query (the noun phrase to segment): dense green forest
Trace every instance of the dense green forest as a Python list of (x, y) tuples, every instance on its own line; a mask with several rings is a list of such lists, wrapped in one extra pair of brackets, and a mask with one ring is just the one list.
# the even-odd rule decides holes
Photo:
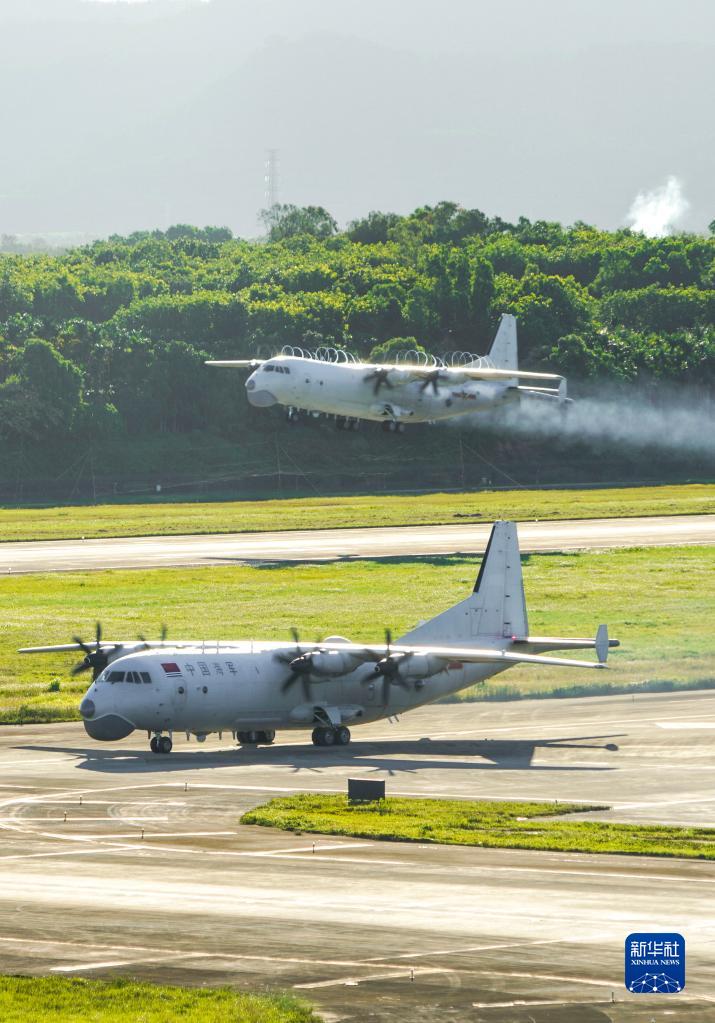
[[(569, 376), (572, 395), (595, 384), (614, 393), (634, 385), (657, 401), (664, 387), (688, 387), (702, 396), (715, 380), (715, 238), (684, 234), (654, 240), (624, 229), (609, 233), (580, 222), (570, 227), (522, 218), (515, 225), (445, 201), (404, 216), (374, 212), (341, 231), (324, 208), (279, 206), (264, 212), (265, 240), (234, 239), (228, 229), (179, 226), (104, 240), (59, 256), (0, 254), (0, 497), (19, 497), (36, 483), (71, 478), (84, 453), (90, 452), (94, 480), (146, 480), (166, 472), (166, 458), (173, 459), (174, 477), (197, 478), (221, 470), (256, 472), (255, 457), (284, 430), (276, 415), (248, 408), (237, 373), (207, 370), (204, 359), (270, 354), (285, 345), (344, 347), (364, 359), (384, 357), (391, 349), (419, 344), (436, 354), (451, 350), (486, 352), (501, 312), (518, 316), (521, 363), (527, 368), (557, 370)], [(303, 462), (335, 447), (325, 425), (290, 438), (289, 460)], [(477, 444), (486, 458), (513, 458), (515, 449), (470, 427), (463, 440)], [(365, 441), (345, 438), (358, 472), (371, 456)], [(454, 432), (431, 428), (442, 436), (419, 449), (437, 451)], [(399, 457), (393, 452), (384, 464), (417, 449), (407, 433)]]

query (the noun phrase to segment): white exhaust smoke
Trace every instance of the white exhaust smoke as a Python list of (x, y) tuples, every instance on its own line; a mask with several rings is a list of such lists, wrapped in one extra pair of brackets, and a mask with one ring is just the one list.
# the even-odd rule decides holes
[[(488, 426), (492, 429), (516, 437), (540, 438), (586, 444), (606, 451), (612, 447), (652, 453), (660, 451), (687, 456), (715, 458), (715, 400), (682, 388), (665, 387), (654, 401), (653, 394), (646, 396), (635, 387), (617, 397), (597, 395), (579, 397), (563, 411), (553, 402), (526, 399), (518, 404), (497, 409), (490, 415), (480, 414), (467, 417), (471, 427)], [(452, 419), (452, 425), (458, 426), (464, 419)]]
[(495, 424), (515, 435), (559, 439), (606, 447), (626, 447), (640, 451), (680, 453), (684, 456), (705, 456), (709, 459), (715, 458), (715, 401), (700, 394), (689, 393), (687, 389), (669, 388), (667, 393), (661, 393), (657, 402), (650, 400), (634, 388), (616, 398), (604, 396), (585, 396), (577, 398), (562, 415), (555, 402), (524, 401), (518, 406), (506, 408), (498, 415)]
[(671, 234), (687, 211), (690, 205), (683, 193), (681, 181), (674, 176), (670, 176), (664, 185), (649, 192), (642, 192), (637, 195), (632, 204), (626, 219), (632, 229), (649, 237), (660, 238)]

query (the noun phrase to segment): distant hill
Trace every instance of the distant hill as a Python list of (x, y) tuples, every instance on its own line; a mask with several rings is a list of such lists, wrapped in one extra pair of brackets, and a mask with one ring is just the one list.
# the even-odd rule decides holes
[(674, 5), (654, 0), (575, 5), (569, 0), (505, 0), (494, 4), (455, 0), (443, 6), (422, 0), (366, 0), (357, 6), (322, 0), (292, 0), (120, 3), (73, 0), (4, 0), (0, 7), (0, 128), (0, 233), (127, 232), (148, 224), (227, 223), (243, 237), (258, 234), (257, 212), (264, 203), (263, 164), (267, 146), (279, 148), (282, 200), (327, 206), (342, 225), (370, 207), (405, 212), (447, 194), (506, 219), (584, 220), (612, 228), (622, 223), (635, 194), (677, 174), (692, 206), (681, 226), (702, 231), (715, 214), (712, 203), (715, 156), (710, 122), (715, 79), (715, 6), (699, 0)]

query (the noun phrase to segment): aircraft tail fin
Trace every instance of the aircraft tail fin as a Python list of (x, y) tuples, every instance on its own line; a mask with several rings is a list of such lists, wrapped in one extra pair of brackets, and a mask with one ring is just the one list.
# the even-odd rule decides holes
[(517, 324), (515, 316), (508, 314), (503, 314), (496, 334), (488, 355), (494, 367), (498, 369), (513, 370), (518, 370)]
[(509, 639), (528, 636), (528, 624), (516, 523), (502, 521), (494, 524), (472, 594), (466, 599), (413, 630), (399, 641), (407, 643), (476, 644), (485, 638), (498, 639)]

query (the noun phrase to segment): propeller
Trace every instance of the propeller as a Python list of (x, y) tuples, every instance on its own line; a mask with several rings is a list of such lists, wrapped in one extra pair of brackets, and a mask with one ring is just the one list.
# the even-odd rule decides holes
[(395, 655), (391, 654), (392, 638), (391, 631), (388, 627), (385, 631), (385, 656), (376, 662), (373, 669), (373, 675), (381, 676), (383, 680), (383, 703), (388, 704), (391, 686), (396, 684), (408, 689), (408, 682), (400, 676), (400, 667), (413, 655), (409, 652)]
[(101, 646), (102, 628), (101, 623), (97, 621), (95, 633), (95, 645), (94, 649), (88, 645), (78, 636), (73, 637), (73, 642), (78, 644), (85, 654), (85, 658), (71, 669), (71, 675), (75, 676), (91, 669), (94, 682), (109, 662), (109, 650), (103, 650)]
[(299, 634), (297, 629), (293, 627), (290, 631), (297, 648), (292, 654), (278, 653), (274, 655), (275, 659), (289, 667), (290, 673), (281, 686), (281, 691), (286, 692), (297, 682), (301, 682), (306, 700), (311, 700), (311, 692), (310, 688), (312, 667), (311, 652), (303, 652), (300, 645)]
[(439, 369), (435, 369), (425, 374), (422, 384), (420, 386), (419, 391), (422, 393), (431, 385), (435, 396), (438, 396), (440, 383), (448, 379), (448, 375)]
[(378, 395), (382, 386), (385, 386), (389, 389), (393, 389), (393, 386), (389, 379), (390, 368), (379, 367), (366, 375), (363, 379), (367, 382), (374, 380), (373, 389), (373, 394)]

